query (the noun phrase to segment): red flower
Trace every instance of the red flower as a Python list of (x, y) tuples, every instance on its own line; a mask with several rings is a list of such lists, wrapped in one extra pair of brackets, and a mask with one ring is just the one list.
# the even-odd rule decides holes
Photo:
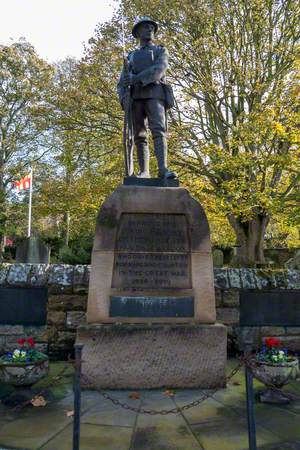
[(268, 338), (265, 338), (265, 345), (270, 348), (272, 347), (276, 347), (280, 346), (281, 343), (279, 339), (272, 337)]
[(19, 341), (17, 341), (20, 346), (23, 346), (25, 344), (26, 340), (27, 339), (21, 338), (19, 339), (17, 340)]
[(35, 343), (33, 338), (31, 337), (30, 336), (27, 340), (27, 344), (28, 343), (30, 347), (34, 347)]

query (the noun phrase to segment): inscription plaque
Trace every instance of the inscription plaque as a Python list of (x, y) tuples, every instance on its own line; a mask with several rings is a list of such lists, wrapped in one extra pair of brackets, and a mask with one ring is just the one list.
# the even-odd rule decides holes
[(141, 297), (125, 297), (112, 296), (110, 299), (110, 317), (194, 317), (194, 297), (147, 297), (149, 296)]
[(190, 247), (187, 220), (184, 214), (160, 214), (124, 213), (121, 217), (117, 235), (112, 284), (112, 288), (134, 289), (146, 289), (191, 288), (191, 274)]

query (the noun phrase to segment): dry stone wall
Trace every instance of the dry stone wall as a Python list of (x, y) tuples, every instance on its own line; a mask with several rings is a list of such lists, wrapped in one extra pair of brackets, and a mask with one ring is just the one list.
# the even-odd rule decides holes
[[(0, 353), (12, 349), (16, 344), (18, 338), (25, 336), (33, 336), (39, 348), (48, 352), (53, 359), (66, 358), (72, 353), (77, 326), (85, 321), (90, 270), (90, 266), (82, 265), (73, 266), (58, 264), (0, 264), (0, 287), (23, 287), (46, 286), (48, 290), (48, 302), (47, 325), (38, 327), (17, 325), (0, 325)], [(275, 270), (224, 268), (214, 268), (214, 277), (217, 312), (217, 320), (228, 326), (228, 350), (235, 353), (238, 349), (240, 332), (239, 325), (239, 294), (241, 290), (247, 290), (292, 289), (300, 292), (300, 271), (294, 270)], [(268, 327), (243, 328), (243, 334), (250, 334), (258, 345), (264, 336), (279, 336), (284, 345), (296, 352), (300, 352), (300, 328)]]

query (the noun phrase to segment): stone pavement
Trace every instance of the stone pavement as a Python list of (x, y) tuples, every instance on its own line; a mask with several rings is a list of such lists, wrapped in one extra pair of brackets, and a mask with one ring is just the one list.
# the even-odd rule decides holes
[[(121, 409), (103, 398), (98, 392), (84, 391), (82, 401), (81, 432), (81, 450), (244, 450), (248, 449), (244, 381), (243, 370), (232, 379), (227, 388), (220, 390), (199, 406), (179, 414), (163, 416), (152, 416), (139, 414)], [(0, 450), (16, 449), (23, 450), (72, 450), (72, 417), (67, 417), (67, 412), (73, 410), (72, 377), (72, 370), (68, 369), (64, 376), (57, 378), (55, 386), (48, 389), (45, 395), (47, 402), (46, 407), (37, 407), (27, 406), (19, 411), (14, 411), (9, 407), (0, 404)], [(286, 406), (273, 406), (256, 403), (257, 433), (258, 448), (262, 450), (300, 450), (300, 383), (296, 381), (286, 389), (295, 394), (299, 399)], [(159, 409), (172, 408), (176, 405), (180, 406), (197, 398), (202, 394), (200, 390), (177, 390), (174, 397), (167, 397), (163, 391), (141, 391), (139, 400), (128, 399), (129, 391), (115, 391), (110, 394), (135, 406)], [(56, 377), (65, 363), (56, 363), (51, 366), (52, 377)], [(0, 398), (7, 394), (7, 389), (0, 385)], [(236, 364), (235, 359), (228, 362), (228, 371)], [(47, 380), (40, 383), (38, 390), (47, 385)], [(256, 391), (262, 387), (257, 381), (255, 385)]]

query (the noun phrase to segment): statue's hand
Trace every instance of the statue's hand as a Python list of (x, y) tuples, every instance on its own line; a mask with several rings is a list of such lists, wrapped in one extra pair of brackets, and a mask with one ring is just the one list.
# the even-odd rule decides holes
[(125, 87), (129, 87), (131, 84), (131, 74), (127, 73), (124, 75), (123, 82)]
[(124, 75), (123, 82), (125, 87), (127, 87), (131, 86), (135, 84), (136, 75), (131, 73), (128, 73)]

